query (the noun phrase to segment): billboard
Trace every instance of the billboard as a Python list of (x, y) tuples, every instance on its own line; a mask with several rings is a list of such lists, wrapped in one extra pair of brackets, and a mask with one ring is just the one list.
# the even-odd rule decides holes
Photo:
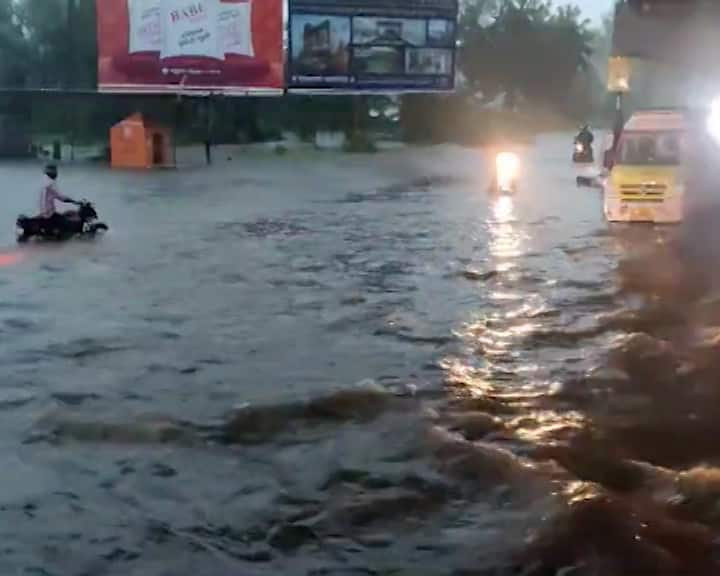
[(280, 92), (284, 86), (283, 29), (283, 0), (97, 0), (98, 52), (98, 83), (100, 92), (117, 92), (159, 93), (185, 91), (207, 93), (243, 94), (247, 92)]
[(288, 88), (299, 90), (388, 91), (413, 91), (452, 90), (454, 86), (456, 28), (458, 0), (289, 0)]

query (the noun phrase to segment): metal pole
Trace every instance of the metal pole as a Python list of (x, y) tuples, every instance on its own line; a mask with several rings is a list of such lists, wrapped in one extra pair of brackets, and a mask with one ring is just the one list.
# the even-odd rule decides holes
[(180, 122), (179, 121), (181, 112), (182, 100), (182, 96), (178, 93), (175, 103), (175, 108), (174, 121), (173, 132), (171, 135), (172, 140), (173, 158), (173, 166), (177, 168), (177, 135)]
[(206, 135), (205, 146), (206, 162), (208, 166), (212, 164), (212, 130), (213, 126), (212, 111), (212, 95), (209, 95), (206, 104), (207, 108), (206, 112)]
[(353, 103), (353, 139), (357, 138), (360, 128), (361, 101), (361, 96), (357, 95), (358, 96), (354, 96), (352, 101)]
[(613, 153), (616, 152), (620, 137), (624, 126), (623, 101), (623, 96), (622, 92), (616, 92), (616, 98), (615, 119), (613, 129)]

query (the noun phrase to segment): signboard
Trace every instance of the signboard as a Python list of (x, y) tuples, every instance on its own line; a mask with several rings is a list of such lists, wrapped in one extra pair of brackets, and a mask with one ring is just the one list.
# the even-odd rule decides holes
[(289, 0), (288, 87), (292, 89), (350, 91), (416, 91), (453, 90), (454, 86), (456, 27), (458, 8), (458, 0)]
[(283, 0), (96, 0), (98, 31), (98, 82), (100, 91), (151, 93), (190, 91), (235, 94), (250, 92), (280, 92), (284, 87), (283, 32)]
[(608, 91), (618, 93), (627, 93), (630, 91), (631, 67), (631, 62), (628, 58), (620, 57), (611, 57), (608, 62)]

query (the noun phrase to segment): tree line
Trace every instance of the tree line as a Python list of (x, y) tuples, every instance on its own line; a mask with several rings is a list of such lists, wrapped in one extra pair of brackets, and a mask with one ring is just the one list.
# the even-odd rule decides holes
[[(592, 59), (602, 33), (594, 31), (576, 6), (555, 6), (548, 0), (463, 0), (458, 24), (457, 89), (456, 94), (404, 97), (400, 127), (410, 139), (458, 139), (454, 131), (467, 131), (467, 114), (474, 114), (481, 118), (524, 110), (546, 110), (559, 117), (580, 118), (591, 114), (603, 89)], [(207, 103), (192, 101), (181, 104), (167, 97), (115, 97), (110, 106), (105, 99), (113, 97), (91, 95), (97, 84), (97, 55), (95, 0), (0, 0), (0, 89), (60, 89), (89, 92), (65, 96), (27, 95), (7, 91), (0, 98), (0, 110), (29, 118), (35, 131), (67, 132), (71, 122), (74, 130), (87, 139), (104, 136), (108, 126), (124, 114), (138, 109), (169, 123), (179, 123), (188, 137), (205, 128), (208, 111)], [(305, 134), (318, 127), (350, 130), (358, 125), (352, 97), (287, 97), (272, 99), (218, 99), (211, 104), (215, 115), (222, 114), (223, 121), (217, 124), (217, 139), (234, 139), (239, 133), (252, 140), (273, 137), (285, 128)], [(473, 139), (473, 134), (466, 134), (459, 139)], [(500, 108), (497, 114), (487, 112)]]

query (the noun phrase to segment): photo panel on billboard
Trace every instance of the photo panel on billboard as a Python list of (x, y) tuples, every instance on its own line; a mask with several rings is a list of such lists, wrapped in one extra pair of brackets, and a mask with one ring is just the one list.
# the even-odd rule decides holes
[(450, 75), (452, 71), (453, 61), (453, 55), (452, 50), (431, 48), (421, 48), (419, 49), (410, 49), (405, 52), (406, 58), (405, 64), (407, 73), (411, 75), (438, 75), (443, 76)]
[(349, 72), (349, 47), (351, 40), (351, 21), (349, 17), (304, 14), (296, 16), (292, 30), (290, 66), (293, 74), (301, 76), (324, 77), (347, 76)]
[(454, 48), (456, 38), (455, 25), (454, 21), (443, 19), (428, 19), (427, 36), (428, 40), (427, 44), (430, 46)]
[(283, 28), (283, 0), (96, 0), (97, 8), (99, 90), (107, 92), (161, 93), (166, 92), (214, 92), (230, 94), (255, 91), (281, 93), (284, 87)]
[(412, 0), (289, 0), (289, 43), (288, 88), (292, 90), (390, 91), (415, 90), (453, 90), (456, 36), (457, 0), (436, 0), (432, 2)]
[(419, 19), (408, 19), (373, 17), (353, 17), (353, 45), (373, 45), (392, 44), (418, 46), (426, 45), (427, 29), (426, 21)]
[(370, 75), (402, 75), (405, 69), (404, 60), (404, 53), (402, 49), (390, 46), (373, 46), (369, 47), (356, 47), (353, 51), (353, 71), (357, 76)]

